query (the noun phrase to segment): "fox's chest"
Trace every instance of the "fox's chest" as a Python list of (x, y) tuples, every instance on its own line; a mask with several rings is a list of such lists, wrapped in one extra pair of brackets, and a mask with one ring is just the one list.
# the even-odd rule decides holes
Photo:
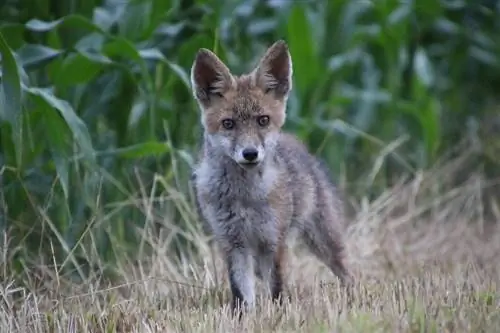
[(241, 168), (215, 167), (207, 163), (202, 163), (195, 172), (197, 188), (207, 196), (212, 197), (217, 200), (229, 200), (233, 202), (239, 201), (243, 205), (247, 203), (263, 204), (268, 198), (269, 194), (273, 189), (277, 181), (278, 171), (274, 168), (266, 168), (262, 170), (242, 170)]
[(229, 238), (250, 246), (260, 247), (269, 238), (275, 238), (278, 231), (277, 212), (272, 203), (276, 204), (276, 186), (280, 184), (275, 169), (269, 169), (253, 178), (223, 169), (219, 170), (202, 165), (196, 171), (197, 197), (205, 218), (210, 225), (214, 233), (225, 239)]

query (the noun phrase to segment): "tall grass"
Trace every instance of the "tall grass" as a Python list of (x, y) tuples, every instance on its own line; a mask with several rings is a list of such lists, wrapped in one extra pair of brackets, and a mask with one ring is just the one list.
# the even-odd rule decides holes
[[(500, 43), (498, 7), (491, 1), (446, 1), (430, 0), (408, 1), (200, 1), (110, 0), (106, 1), (6, 0), (0, 8), (1, 87), (0, 94), (0, 226), (8, 243), (10, 268), (21, 272), (43, 258), (54, 262), (62, 271), (84, 280), (96, 270), (106, 273), (117, 259), (153, 251), (144, 237), (145, 229), (169, 235), (181, 261), (186, 252), (197, 249), (192, 233), (199, 225), (193, 208), (188, 179), (200, 135), (199, 116), (190, 91), (189, 71), (195, 53), (200, 46), (214, 50), (237, 72), (248, 70), (271, 42), (281, 37), (289, 43), (294, 63), (294, 89), (289, 102), (287, 127), (327, 162), (341, 186), (355, 202), (373, 201), (395, 185), (402, 175), (417, 180), (421, 171), (431, 168), (451, 150), (454, 157), (467, 151), (469, 157), (451, 182), (458, 186), (475, 174), (480, 222), (496, 217), (498, 187), (493, 182), (498, 176), (500, 144), (498, 107)], [(434, 192), (447, 192), (443, 178), (434, 178)]]

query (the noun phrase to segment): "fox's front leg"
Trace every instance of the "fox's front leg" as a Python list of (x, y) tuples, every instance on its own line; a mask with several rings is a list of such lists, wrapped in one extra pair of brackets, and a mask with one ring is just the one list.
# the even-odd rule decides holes
[(241, 315), (241, 310), (254, 308), (255, 302), (255, 286), (252, 255), (249, 249), (241, 246), (234, 246), (234, 245), (226, 251), (228, 271), (231, 291), (232, 293), (232, 308), (233, 312), (236, 311)]
[(258, 264), (259, 265), (258, 270), (261, 275), (263, 280), (268, 284), (270, 291), (272, 300), (281, 304), (283, 304), (284, 298), (284, 280), (283, 273), (285, 249), (284, 245), (280, 244), (266, 251), (262, 251), (259, 255)]

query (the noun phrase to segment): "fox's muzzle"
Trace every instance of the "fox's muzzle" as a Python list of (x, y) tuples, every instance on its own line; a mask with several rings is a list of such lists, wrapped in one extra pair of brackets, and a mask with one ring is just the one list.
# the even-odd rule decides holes
[(236, 162), (242, 165), (257, 165), (263, 160), (264, 156), (264, 152), (262, 147), (257, 146), (249, 145), (236, 150), (234, 158)]
[(254, 163), (258, 158), (259, 153), (258, 150), (252, 147), (251, 148), (247, 148), (243, 149), (241, 154), (245, 161), (252, 163)]

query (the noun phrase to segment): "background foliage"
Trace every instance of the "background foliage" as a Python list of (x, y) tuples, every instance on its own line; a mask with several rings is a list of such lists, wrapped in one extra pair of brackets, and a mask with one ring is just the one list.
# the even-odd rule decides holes
[[(468, 149), (473, 158), (463, 172), (477, 172), (488, 181), (499, 175), (500, 133), (500, 26), (499, 7), (495, 1), (426, 0), (330, 1), (247, 0), (243, 1), (147, 0), (4, 0), (0, 2), (1, 91), (0, 102), (0, 228), (9, 234), (9, 246), (16, 249), (13, 263), (20, 269), (39, 253), (80, 271), (96, 255), (103, 262), (112, 262), (118, 254), (135, 253), (142, 240), (138, 232), (149, 218), (143, 213), (141, 197), (150, 197), (162, 219), (155, 220), (160, 226), (165, 218), (184, 231), (193, 217), (188, 181), (191, 164), (201, 135), (198, 112), (190, 93), (189, 70), (198, 47), (213, 49), (237, 73), (249, 70), (272, 42), (283, 37), (289, 44), (294, 62), (294, 91), (289, 103), (287, 129), (295, 133), (327, 162), (337, 179), (352, 197), (363, 198), (379, 193), (403, 175), (412, 177), (417, 170), (431, 168), (446, 152), (462, 153)], [(185, 244), (188, 237), (179, 232), (175, 238)], [(485, 191), (485, 200), (490, 200), (495, 190)], [(187, 200), (168, 200), (179, 195)]]

